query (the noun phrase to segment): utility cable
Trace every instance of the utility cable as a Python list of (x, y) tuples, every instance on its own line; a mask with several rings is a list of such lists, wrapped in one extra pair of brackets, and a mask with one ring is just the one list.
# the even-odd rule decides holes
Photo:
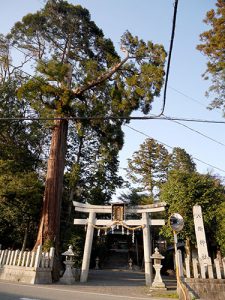
[[(221, 124), (225, 124), (225, 121), (209, 120), (204, 119), (200, 119), (176, 117), (172, 117), (160, 114), (161, 115), (154, 115), (138, 117), (127, 117), (119, 116), (121, 117), (111, 116), (108, 117), (104, 116), (95, 116), (89, 117), (91, 116), (79, 117), (71, 117), (51, 118), (31, 118), (33, 117), (19, 118), (15, 117), (9, 118), (3, 118), (5, 117), (0, 118), (0, 120), (41, 120), (39, 121), (46, 120), (57, 120), (61, 119), (74, 120), (78, 120), (99, 119), (103, 119), (101, 120), (108, 119), (115, 120), (119, 119), (124, 120), (148, 120), (152, 119), (157, 120), (172, 120), (176, 121), (193, 122), (204, 123)], [(23, 70), (20, 69), (20, 72), (22, 72), (31, 78), (32, 78), (42, 83), (43, 83), (39, 78), (35, 77), (27, 72)], [(194, 99), (177, 90), (173, 88), (171, 88), (178, 92), (182, 95), (192, 99)], [(14, 68), (19, 68), (11, 64), (9, 65)]]
[(182, 92), (171, 86), (168, 86), (170, 89), (183, 96), (191, 100), (196, 103), (197, 103), (202, 106), (205, 107), (205, 104), (204, 104), (198, 100)]
[[(175, 148), (173, 147), (168, 145), (156, 139), (155, 139), (147, 134), (130, 126), (129, 125), (125, 125), (125, 126), (138, 133), (144, 136), (155, 140), (161, 144), (171, 149)], [(215, 169), (217, 169), (217, 170), (222, 172), (225, 173), (225, 170), (224, 170), (220, 168), (205, 162), (202, 160), (192, 156), (193, 159)]]
[(76, 116), (66, 117), (47, 117), (43, 118), (39, 117), (0, 117), (0, 121), (9, 120), (13, 121), (14, 120), (37, 120), (41, 121), (52, 120), (81, 120), (129, 120), (158, 120), (169, 121), (176, 120), (174, 121), (195, 122), (199, 123), (220, 124), (225, 124), (225, 121), (209, 120), (200, 119), (188, 118), (170, 117), (166, 116), (162, 117), (150, 116), (139, 117), (133, 116), (135, 117), (121, 116), (104, 116), (98, 115), (100, 116), (91, 116), (93, 117), (88, 116), (80, 117)]
[(186, 128), (206, 138), (220, 145), (225, 147), (225, 144), (212, 138), (205, 134), (201, 133), (201, 132), (190, 127), (177, 121), (173, 120), (170, 120), (173, 122)]
[(164, 89), (163, 102), (161, 111), (158, 117), (162, 116), (164, 113), (166, 102), (167, 91), (167, 87), (169, 75), (171, 60), (173, 45), (175, 33), (176, 22), (177, 10), (178, 4), (178, 0), (175, 0), (174, 7), (174, 12), (172, 25), (172, 29), (170, 45), (169, 50), (168, 60), (166, 74)]
[[(161, 111), (158, 117), (162, 116), (164, 113), (166, 103), (167, 87), (169, 75), (171, 61), (173, 46), (175, 33), (176, 21), (177, 12), (178, 4), (178, 0), (175, 0), (174, 5), (174, 10), (172, 24), (172, 29), (170, 43), (169, 50), (167, 67), (166, 72), (165, 82), (164, 89), (163, 102)], [(37, 60), (35, 58), (27, 54), (23, 51), (14, 45), (10, 45), (13, 47), (25, 55), (26, 55), (32, 59), (34, 59), (36, 62)]]

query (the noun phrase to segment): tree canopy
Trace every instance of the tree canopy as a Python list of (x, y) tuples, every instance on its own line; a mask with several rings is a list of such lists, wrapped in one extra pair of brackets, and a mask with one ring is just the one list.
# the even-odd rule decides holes
[[(186, 172), (177, 170), (170, 172), (167, 182), (162, 187), (160, 197), (160, 201), (165, 201), (168, 205), (167, 217), (168, 217), (175, 212), (179, 213), (183, 216), (185, 225), (179, 236), (185, 240), (190, 240), (193, 244), (196, 242), (195, 237), (193, 214), (192, 210), (194, 205), (199, 205), (202, 207), (205, 229), (208, 243), (211, 247), (216, 246), (216, 237), (219, 237), (218, 232), (220, 224), (221, 224), (218, 217), (218, 208), (224, 203), (225, 197), (225, 189), (220, 180), (208, 174), (204, 175), (196, 172)], [(167, 224), (162, 231), (166, 237), (172, 237), (172, 231)]]
[(131, 159), (128, 159), (127, 177), (135, 184), (137, 190), (147, 193), (150, 197), (152, 201), (157, 199), (160, 193), (160, 190), (163, 184), (167, 181), (168, 173), (174, 170), (182, 170), (185, 172), (191, 172), (195, 171), (195, 164), (192, 158), (185, 150), (178, 147), (173, 148), (172, 153), (169, 153), (164, 145), (157, 142), (156, 140), (148, 138), (140, 146), (139, 150), (133, 154)]
[(157, 143), (154, 139), (150, 139), (150, 138), (145, 140), (143, 144), (141, 144), (138, 151), (134, 152), (131, 159), (128, 159), (127, 177), (134, 183), (138, 185), (139, 190), (143, 190), (149, 193), (152, 200), (157, 193), (162, 183), (166, 181), (169, 163), (169, 154), (165, 147), (161, 144)]
[(225, 50), (224, 52), (225, 46), (225, 4), (224, 0), (217, 0), (216, 5), (216, 9), (212, 9), (208, 11), (205, 19), (204, 20), (205, 23), (210, 26), (209, 30), (204, 32), (200, 35), (200, 39), (202, 43), (197, 46), (197, 49), (201, 51), (205, 56), (206, 54), (208, 61), (207, 68), (203, 78), (208, 79), (208, 76), (211, 76), (212, 84), (209, 90), (215, 97), (214, 101), (211, 104), (211, 108), (221, 108), (224, 114), (225, 110)]
[[(78, 146), (73, 164), (71, 178), (76, 178), (73, 188), (80, 189), (82, 182), (82, 169), (90, 173), (88, 185), (91, 191), (87, 197), (91, 195), (95, 198), (90, 201), (107, 201), (113, 189), (121, 182), (116, 173), (118, 165), (117, 155), (123, 144), (122, 125), (134, 110), (141, 110), (144, 114), (150, 111), (153, 98), (159, 95), (163, 82), (166, 54), (162, 45), (154, 44), (150, 41), (146, 42), (134, 36), (129, 32), (125, 32), (121, 39), (121, 48), (124, 53), (123, 59), (117, 54), (110, 39), (105, 38), (103, 33), (92, 20), (88, 10), (78, 5), (74, 5), (62, 0), (50, 0), (41, 10), (23, 17), (21, 21), (17, 22), (7, 36), (7, 43), (21, 50), (24, 54), (24, 62), (31, 62), (35, 74), (18, 86), (17, 95), (21, 100), (25, 99), (41, 118), (56, 118), (48, 124), (52, 130), (51, 142), (47, 170), (42, 214), (37, 241), (36, 245), (55, 241), (56, 247), (59, 240), (59, 229), (60, 209), (62, 196), (64, 169), (66, 161), (67, 145), (71, 149)], [(93, 158), (97, 166), (92, 174), (85, 166), (94, 166)], [(73, 118), (73, 129), (76, 134), (71, 134), (71, 126), (67, 120)], [(95, 151), (92, 156), (86, 152), (84, 145)], [(106, 180), (110, 180), (111, 184), (105, 184)], [(71, 195), (77, 195), (78, 193), (71, 191)], [(92, 137), (90, 142), (87, 137)]]

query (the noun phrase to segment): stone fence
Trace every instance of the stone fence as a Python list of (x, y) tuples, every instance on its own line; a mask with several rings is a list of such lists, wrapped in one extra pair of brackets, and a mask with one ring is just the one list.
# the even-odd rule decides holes
[(191, 300), (191, 299), (218, 300), (225, 300), (225, 258), (219, 259), (217, 258), (213, 260), (209, 257), (206, 262), (199, 261), (197, 258), (193, 258), (191, 262), (189, 255), (186, 257), (183, 265), (181, 252), (182, 251), (178, 250), (177, 255), (178, 268), (179, 274), (183, 283), (183, 289), (186, 295), (186, 298), (184, 298), (183, 292), (178, 288), (179, 299), (186, 299)]
[(39, 245), (36, 252), (32, 251), (8, 250), (0, 250), (0, 279), (9, 281), (29, 283), (33, 284), (38, 283), (52, 283), (52, 279), (51, 272), (53, 267), (54, 253), (54, 248), (51, 248), (49, 252), (42, 252), (42, 247)]
[(205, 261), (198, 260), (197, 258), (193, 258), (191, 262), (189, 255), (186, 257), (184, 261), (184, 265), (183, 265), (181, 252), (182, 251), (178, 250), (178, 259), (179, 273), (181, 277), (192, 278), (198, 278), (207, 279), (205, 278), (214, 279), (225, 279), (225, 257), (220, 260), (217, 258), (212, 261), (210, 257)]

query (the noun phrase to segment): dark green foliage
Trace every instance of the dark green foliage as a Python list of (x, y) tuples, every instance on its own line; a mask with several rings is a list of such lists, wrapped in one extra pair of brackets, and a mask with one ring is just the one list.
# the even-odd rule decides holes
[[(126, 31), (121, 40), (121, 45), (126, 57), (121, 60), (110, 40), (104, 37), (103, 33), (91, 19), (88, 11), (79, 5), (73, 5), (61, 0), (47, 1), (43, 9), (35, 13), (24, 16), (22, 20), (15, 24), (7, 38), (2, 44), (1, 51), (7, 52), (8, 45), (13, 45), (21, 49), (24, 53), (24, 63), (31, 60), (35, 75), (29, 78), (25, 75), (18, 84), (15, 95), (37, 115), (43, 118), (57, 117), (61, 118), (101, 116), (105, 117), (118, 116), (129, 117), (134, 110), (140, 110), (144, 113), (149, 112), (154, 96), (158, 96), (163, 83), (164, 66), (166, 55), (162, 46), (140, 40)], [(51, 178), (47, 178), (46, 182), (54, 182), (53, 186), (60, 187), (50, 191), (50, 186), (46, 184), (45, 191), (45, 210), (42, 214), (43, 228), (39, 230), (37, 243), (43, 243), (42, 239), (55, 237), (58, 245), (58, 222), (61, 200), (64, 164), (64, 156), (59, 160), (54, 158), (60, 153), (65, 153), (68, 145), (67, 160), (67, 179), (66, 192), (70, 200), (88, 201), (92, 203), (102, 204), (110, 200), (112, 194), (116, 187), (121, 185), (122, 179), (117, 175), (118, 165), (118, 153), (123, 144), (123, 135), (121, 127), (126, 120), (110, 120), (109, 118), (101, 119), (97, 118), (71, 122), (67, 136), (67, 121), (53, 123), (49, 121), (46, 125), (52, 129), (52, 153), (56, 155), (50, 159), (62, 162), (58, 164), (48, 164)], [(54, 149), (55, 142), (60, 136), (64, 142)], [(28, 153), (35, 154), (31, 164), (32, 168), (37, 157), (34, 151), (35, 147)], [(49, 226), (49, 219), (48, 214), (56, 216)]]
[(153, 197), (152, 199), (149, 195), (141, 193), (138, 192), (138, 189), (132, 188), (131, 189), (129, 193), (122, 193), (120, 197), (119, 196), (119, 200), (121, 200), (126, 204), (127, 204), (130, 206), (142, 205), (151, 204), (153, 203)]
[(225, 224), (224, 220), (225, 212), (225, 201), (223, 201), (218, 207), (216, 212), (216, 216), (217, 230), (215, 235), (218, 246), (219, 250), (220, 249), (223, 256), (224, 258), (225, 254)]
[[(38, 64), (36, 69), (39, 76), (21, 87), (20, 94), (29, 98), (38, 110), (37, 103), (40, 103), (40, 113), (44, 113), (43, 107), (52, 109), (58, 114), (70, 114), (91, 116), (96, 115), (109, 115), (113, 114), (129, 116), (134, 109), (141, 108), (143, 112), (147, 113), (154, 96), (158, 96), (163, 83), (164, 70), (163, 71), (166, 54), (161, 45), (155, 45), (151, 42), (146, 43), (126, 32), (121, 40), (123, 50), (128, 51), (129, 55), (119, 69), (112, 70), (120, 61), (111, 41), (105, 38), (102, 32), (90, 18), (89, 12), (80, 6), (74, 6), (64, 1), (48, 1), (44, 9), (34, 14), (30, 14), (24, 17), (21, 22), (17, 22), (8, 37), (12, 43), (16, 45), (38, 60)], [(106, 81), (110, 76), (111, 82)], [(70, 83), (68, 87), (68, 75)]]
[(170, 159), (170, 165), (169, 170), (179, 170), (185, 172), (192, 172), (196, 171), (196, 166), (191, 156), (183, 149), (176, 147), (174, 147)]
[(118, 152), (121, 148), (122, 136), (122, 131), (118, 128), (117, 132), (109, 129), (108, 132), (97, 132), (89, 127), (76, 123), (76, 130), (72, 127), (69, 134), (68, 153), (67, 159), (68, 167), (67, 177), (69, 181), (69, 186), (77, 201), (85, 202), (86, 201), (93, 204), (100, 204), (108, 202), (111, 198), (111, 196), (116, 187), (122, 185), (122, 179), (116, 174), (119, 163), (117, 157)]
[(16, 171), (19, 164), (9, 160), (7, 161), (0, 160), (0, 240), (4, 247), (22, 247), (26, 230), (28, 234), (28, 240), (27, 247), (32, 247), (39, 222), (40, 210), (42, 200), (43, 186), (35, 172), (29, 171)]
[[(158, 96), (163, 83), (164, 65), (166, 54), (162, 46), (140, 40), (126, 31), (121, 40), (121, 45), (127, 56), (122, 62), (113, 46), (112, 42), (104, 37), (103, 33), (90, 18), (90, 13), (79, 5), (75, 6), (65, 1), (48, 1), (45, 7), (40, 11), (34, 14), (29, 14), (23, 18), (21, 22), (17, 22), (8, 36), (11, 43), (22, 49), (37, 60), (35, 76), (20, 87), (18, 91), (19, 98), (26, 98), (41, 117), (66, 116), (129, 116), (133, 110), (141, 109), (145, 113), (149, 112), (154, 96)], [(72, 178), (76, 177), (73, 186), (82, 186), (84, 191), (83, 198), (93, 203), (101, 203), (109, 200), (112, 193), (116, 186), (120, 186), (122, 180), (116, 174), (118, 166), (117, 155), (123, 144), (123, 136), (121, 128), (124, 120), (102, 120), (94, 119), (75, 123), (74, 133), (69, 141), (68, 157), (74, 156), (70, 163), (74, 162)], [(77, 155), (69, 150), (75, 150)], [(90, 187), (86, 190), (85, 185)]]
[[(215, 178), (208, 174), (204, 175), (194, 172), (185, 172), (177, 170), (170, 173), (167, 182), (162, 187), (160, 197), (160, 201), (164, 201), (168, 204), (167, 219), (172, 213), (176, 212), (182, 215), (184, 219), (185, 225), (179, 236), (184, 239), (190, 239), (191, 243), (195, 245), (195, 237), (193, 215), (192, 209), (195, 204), (200, 205), (202, 209), (207, 240), (210, 247), (215, 247), (216, 243), (216, 238), (219, 224), (218, 213), (217, 215), (218, 209), (225, 200), (225, 189), (220, 180)], [(172, 238), (172, 231), (168, 223), (162, 230), (164, 236)]]
[(164, 146), (158, 143), (153, 139), (147, 139), (144, 143), (140, 145), (140, 149), (133, 154), (132, 159), (129, 159), (128, 162), (127, 176), (133, 183), (138, 184), (139, 189), (149, 193), (149, 194), (153, 199), (154, 195), (157, 195), (161, 186), (166, 180), (168, 171), (169, 161), (170, 157), (168, 152)]
[(43, 130), (43, 128), (37, 121), (11, 120), (11, 118), (24, 118), (30, 108), (29, 103), (23, 100), (19, 101), (16, 94), (16, 90), (18, 86), (23, 80), (21, 72), (9, 65), (10, 57), (9, 58), (8, 48), (2, 46), (7, 45), (7, 40), (2, 38), (0, 42), (0, 46), (6, 50), (1, 52), (0, 69), (0, 76), (2, 80), (0, 82), (0, 117), (6, 119), (1, 121), (0, 146), (0, 239), (3, 247), (31, 247), (33, 244), (39, 221), (42, 195), (43, 191), (43, 184), (38, 174), (42, 169), (42, 159), (44, 156), (42, 144), (46, 139), (46, 134)]
[(215, 98), (211, 104), (211, 108), (221, 108), (224, 114), (225, 108), (225, 50), (224, 52), (225, 46), (225, 4), (224, 0), (217, 0), (216, 5), (216, 9), (213, 9), (207, 12), (206, 18), (204, 20), (205, 23), (210, 26), (210, 30), (203, 32), (200, 36), (201, 44), (197, 46), (197, 49), (201, 51), (205, 55), (206, 55), (208, 60), (207, 67), (205, 74), (203, 75), (206, 80), (210, 75), (212, 84), (209, 90)]

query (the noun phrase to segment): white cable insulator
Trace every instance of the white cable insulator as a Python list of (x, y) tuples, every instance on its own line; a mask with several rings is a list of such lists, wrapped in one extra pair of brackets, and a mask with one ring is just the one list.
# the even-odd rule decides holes
[(100, 236), (100, 229), (98, 229), (98, 234), (96, 235)]

